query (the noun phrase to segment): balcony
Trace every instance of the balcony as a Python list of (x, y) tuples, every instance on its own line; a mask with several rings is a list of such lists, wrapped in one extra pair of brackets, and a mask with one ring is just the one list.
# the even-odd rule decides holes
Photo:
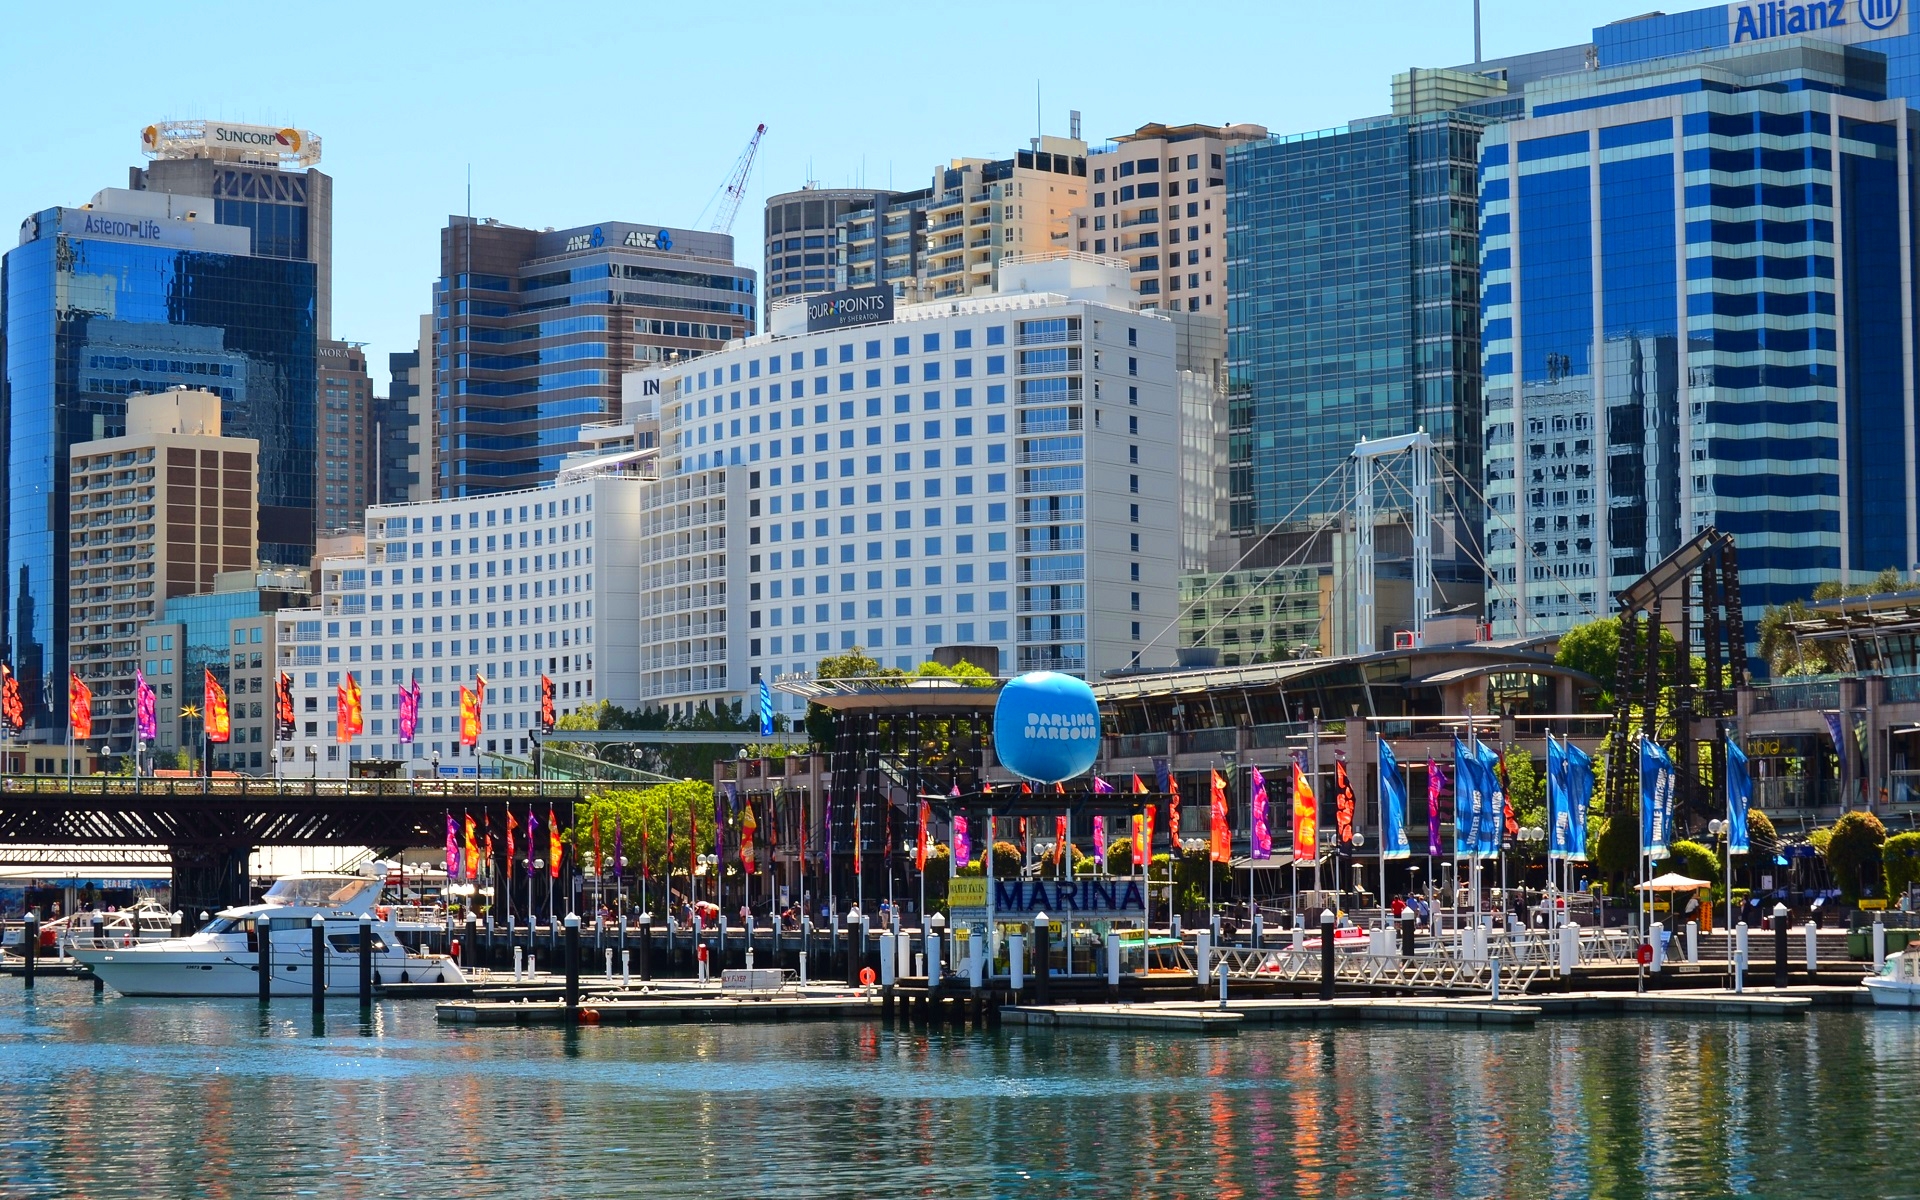
[(1043, 418), (1030, 423), (1023, 420), (1018, 431), (1019, 435), (1029, 437), (1046, 436), (1079, 432), (1084, 431), (1084, 421), (1080, 418), (1072, 418), (1064, 420), (1047, 420)]
[(1046, 404), (1079, 403), (1083, 397), (1082, 388), (1074, 387), (1059, 391), (1035, 392), (1023, 392), (1018, 395), (1017, 402), (1021, 404)]
[(1021, 542), (1019, 554), (1040, 555), (1062, 552), (1080, 551), (1085, 549), (1085, 537), (1081, 533), (1050, 538), (1038, 538)]
[(1021, 452), (1015, 455), (1016, 465), (1029, 465), (1080, 462), (1084, 456), (1081, 450), (1052, 450), (1035, 452)]
[(963, 214), (957, 214), (927, 227), (927, 233), (931, 234), (949, 229), (957, 228), (966, 223)]
[(1016, 337), (1016, 344), (1021, 346), (1051, 344), (1076, 343), (1081, 340), (1081, 330), (1076, 327), (1064, 330), (1057, 329), (1022, 332)]
[(1018, 582), (1025, 584), (1044, 583), (1080, 583), (1085, 581), (1085, 568), (1059, 568), (1024, 570), (1018, 572)]
[(1047, 613), (1080, 612), (1086, 607), (1082, 598), (1069, 599), (1021, 600), (1017, 606), (1017, 611), (1023, 613)]

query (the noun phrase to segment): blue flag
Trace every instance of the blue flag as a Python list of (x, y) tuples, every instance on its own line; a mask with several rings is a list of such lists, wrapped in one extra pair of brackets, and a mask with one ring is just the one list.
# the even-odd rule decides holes
[(1382, 737), (1378, 741), (1379, 798), (1384, 859), (1404, 859), (1409, 857), (1410, 851), (1406, 830), (1407, 814), (1407, 798), (1404, 779), (1397, 762), (1386, 740)]
[(1459, 738), (1455, 738), (1454, 754), (1455, 760), (1454, 784), (1455, 806), (1455, 856), (1466, 856), (1476, 853), (1478, 842), (1478, 820), (1482, 798), (1477, 759)]
[(1587, 828), (1590, 801), (1596, 785), (1596, 780), (1591, 757), (1579, 747), (1568, 741), (1563, 750), (1569, 809), (1570, 829), (1568, 859), (1578, 862), (1588, 861)]
[(1727, 744), (1728, 849), (1729, 855), (1750, 853), (1748, 816), (1752, 798), (1752, 783), (1749, 762), (1744, 750), (1730, 737)]
[(1676, 775), (1675, 767), (1666, 751), (1651, 737), (1642, 740), (1640, 765), (1642, 824), (1641, 852), (1645, 856), (1656, 859), (1666, 857), (1668, 852)]
[(1551, 861), (1568, 858), (1572, 835), (1571, 807), (1568, 787), (1566, 755), (1557, 739), (1549, 735), (1547, 741), (1547, 757), (1548, 841), (1548, 856)]
[(770, 688), (767, 680), (763, 677), (760, 682), (760, 732), (762, 736), (769, 736), (774, 732), (773, 723), (773, 704)]
[(1496, 858), (1500, 852), (1505, 831), (1506, 800), (1499, 773), (1500, 755), (1493, 747), (1483, 741), (1477, 745), (1481, 775), (1480, 783), (1484, 790), (1484, 800), (1480, 825), (1479, 851), (1483, 858)]

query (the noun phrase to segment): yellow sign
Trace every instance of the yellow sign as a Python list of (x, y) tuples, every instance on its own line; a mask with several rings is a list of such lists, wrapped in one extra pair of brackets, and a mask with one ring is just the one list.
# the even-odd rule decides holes
[(985, 908), (987, 904), (987, 881), (983, 875), (978, 877), (957, 877), (950, 880), (948, 891), (948, 908)]

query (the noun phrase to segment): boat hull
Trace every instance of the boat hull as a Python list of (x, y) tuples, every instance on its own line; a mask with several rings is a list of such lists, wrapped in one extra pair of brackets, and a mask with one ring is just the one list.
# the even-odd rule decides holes
[(1920, 1009), (1920, 985), (1893, 980), (1877, 978), (1870, 978), (1864, 982), (1876, 1007), (1915, 1009)]
[[(76, 958), (122, 995), (163, 997), (228, 997), (257, 996), (259, 989), (257, 963), (241, 956), (197, 949), (117, 948), (100, 950), (76, 949)], [(375, 957), (375, 983), (412, 982), (462, 982), (464, 977), (451, 960), (391, 955)], [(314, 973), (310, 954), (292, 958), (282, 955), (270, 964), (272, 996), (312, 996)], [(326, 991), (357, 996), (359, 981), (358, 957), (330, 956), (326, 969)]]

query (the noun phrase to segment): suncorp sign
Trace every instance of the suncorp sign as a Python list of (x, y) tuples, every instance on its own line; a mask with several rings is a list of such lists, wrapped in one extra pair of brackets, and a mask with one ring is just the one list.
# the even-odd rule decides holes
[(1761, 0), (1727, 5), (1730, 43), (1735, 45), (1790, 35), (1807, 35), (1844, 43), (1862, 42), (1906, 34), (1908, 28), (1904, 0), (1811, 0), (1805, 3), (1790, 3), (1785, 0)]

